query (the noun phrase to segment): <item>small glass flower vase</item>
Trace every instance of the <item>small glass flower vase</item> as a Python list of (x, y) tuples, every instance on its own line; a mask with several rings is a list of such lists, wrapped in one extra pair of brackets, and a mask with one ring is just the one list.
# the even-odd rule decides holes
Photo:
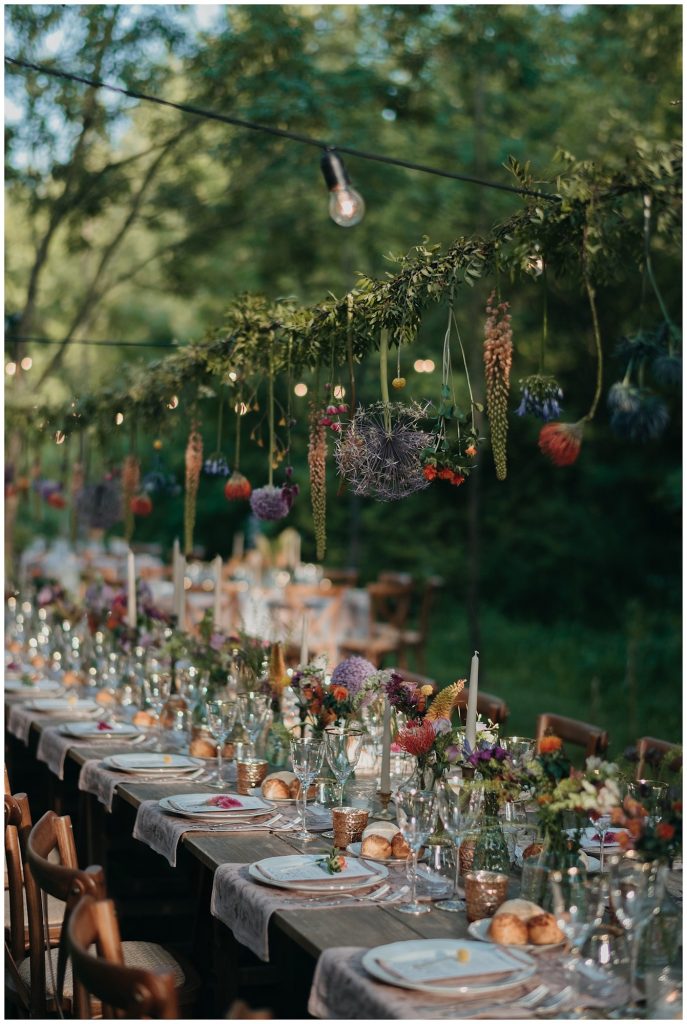
[(290, 753), (290, 734), (284, 723), (281, 710), (273, 710), (272, 715), (272, 720), (268, 730), (265, 745), (265, 758), (273, 768), (282, 768), (289, 763)]
[(566, 836), (566, 842), (562, 843), (559, 838), (555, 839), (550, 836), (546, 836), (540, 852), (528, 857), (523, 860), (521, 880), (521, 897), (542, 906), (548, 912), (551, 908), (551, 900), (550, 877), (552, 872), (578, 866), (578, 853), (569, 847)]
[(499, 794), (493, 790), (484, 789), (483, 815), (475, 845), (472, 868), (475, 872), (482, 870), (509, 874), (510, 869), (510, 857), (507, 844), (498, 815), (499, 807)]

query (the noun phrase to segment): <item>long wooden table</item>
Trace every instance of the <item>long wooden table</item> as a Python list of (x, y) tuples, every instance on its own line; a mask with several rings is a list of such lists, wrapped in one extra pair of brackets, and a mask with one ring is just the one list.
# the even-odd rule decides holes
[[(264, 964), (236, 942), (228, 929), (209, 915), (213, 873), (221, 863), (249, 863), (264, 857), (301, 852), (304, 848), (286, 835), (263, 833), (186, 833), (180, 844), (176, 868), (132, 837), (134, 816), (141, 802), (167, 795), (170, 789), (151, 782), (122, 782), (117, 789), (110, 815), (94, 796), (77, 791), (78, 775), (85, 760), (104, 758), (111, 748), (104, 740), (93, 746), (80, 745), (69, 750), (62, 782), (34, 757), (42, 723), (32, 726), (28, 747), (8, 735), (6, 751), (13, 791), (28, 791), (35, 820), (48, 807), (72, 815), (82, 863), (101, 863), (105, 867), (109, 891), (117, 903), (124, 938), (181, 939), (207, 984), (205, 1014), (222, 1017), (235, 997), (247, 998), (253, 1006), (268, 1006), (278, 1018), (306, 1017), (307, 999), (317, 959), (322, 951), (333, 946), (370, 946), (407, 939), (466, 936), (468, 926), (464, 915), (435, 910), (415, 918), (400, 913), (392, 906), (358, 906), (276, 912), (270, 920), (270, 964)], [(320, 839), (307, 845), (308, 853), (328, 850), (331, 844)], [(203, 785), (179, 783), (178, 792), (203, 792)], [(56, 724), (46, 717), (45, 726)]]

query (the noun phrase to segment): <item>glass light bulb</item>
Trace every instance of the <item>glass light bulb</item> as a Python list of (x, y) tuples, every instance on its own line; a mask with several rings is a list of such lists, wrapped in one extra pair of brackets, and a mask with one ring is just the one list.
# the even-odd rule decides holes
[(344, 227), (354, 226), (361, 222), (365, 213), (365, 204), (359, 193), (349, 186), (345, 187), (335, 187), (330, 191), (329, 206), (329, 213), (333, 221), (338, 225)]

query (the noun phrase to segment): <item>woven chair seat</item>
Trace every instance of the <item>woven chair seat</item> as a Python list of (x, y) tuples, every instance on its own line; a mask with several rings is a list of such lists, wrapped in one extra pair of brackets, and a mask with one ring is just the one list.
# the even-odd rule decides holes
[[(48, 895), (47, 900), (48, 922), (51, 940), (58, 941), (64, 915), (65, 905), (62, 901)], [(5, 890), (4, 897), (4, 919), (8, 927), (10, 916), (10, 901), (9, 890)], [(24, 921), (28, 922), (28, 912), (27, 912), (25, 891), (23, 892), (24, 902)], [(28, 945), (29, 938), (28, 923), (27, 922), (24, 927), (25, 935), (25, 941)]]
[[(156, 970), (166, 970), (173, 974), (176, 988), (181, 988), (186, 980), (184, 971), (174, 956), (159, 944), (142, 941), (124, 941), (122, 945), (125, 965), (151, 971)], [(71, 963), (67, 962), (63, 994), (65, 998), (71, 1000), (73, 993), (73, 983)], [(19, 974), (26, 986), (30, 988), (30, 961), (28, 957), (18, 966)], [(52, 978), (48, 958), (46, 951), (46, 989), (50, 997), (54, 996)], [(57, 979), (57, 964), (58, 950), (54, 949), (50, 951), (52, 957), (54, 978)], [(95, 946), (89, 951), (96, 955)]]

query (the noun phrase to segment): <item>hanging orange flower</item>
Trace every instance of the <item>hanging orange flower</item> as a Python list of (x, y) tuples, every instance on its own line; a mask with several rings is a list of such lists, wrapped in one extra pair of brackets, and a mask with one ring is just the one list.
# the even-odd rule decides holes
[(555, 465), (561, 467), (572, 465), (578, 459), (582, 441), (585, 420), (581, 420), (574, 424), (562, 423), (548, 423), (542, 427), (539, 437), (539, 447), (542, 452)]

